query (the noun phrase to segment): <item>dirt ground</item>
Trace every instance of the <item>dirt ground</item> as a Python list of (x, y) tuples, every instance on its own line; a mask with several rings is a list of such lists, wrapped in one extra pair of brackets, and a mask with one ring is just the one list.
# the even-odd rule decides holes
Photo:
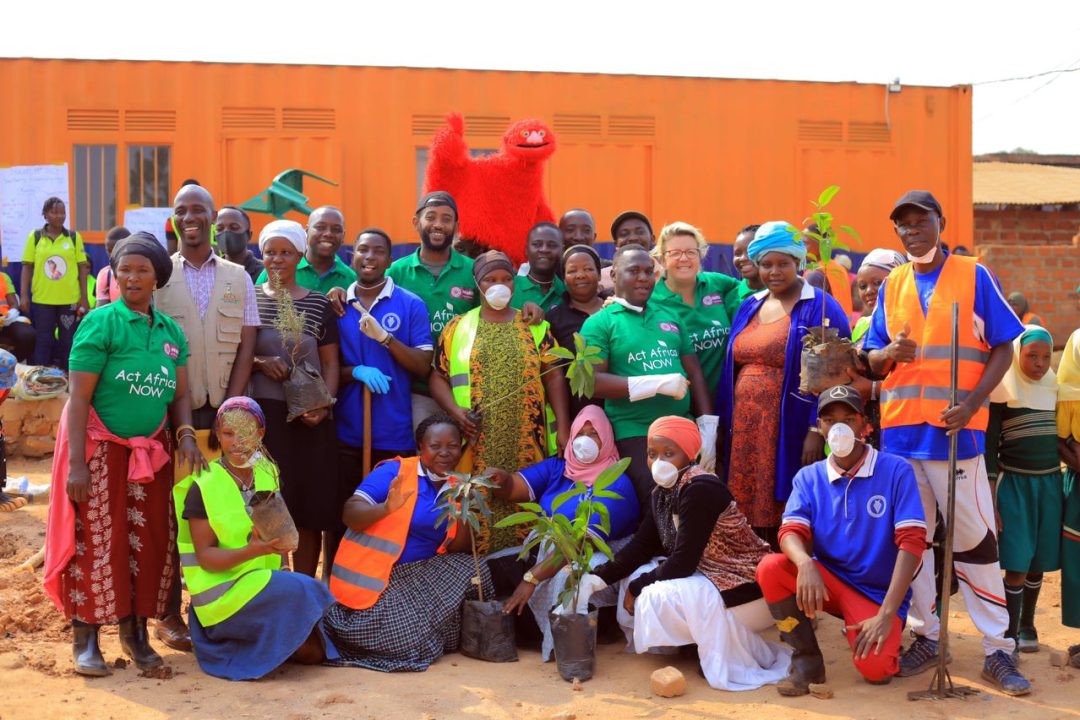
[[(1023, 657), (1022, 669), (1033, 680), (1034, 692), (1026, 698), (1009, 698), (991, 690), (979, 676), (982, 656), (980, 641), (959, 602), (952, 615), (954, 680), (983, 691), (969, 700), (908, 702), (907, 691), (926, 688), (930, 675), (896, 680), (888, 687), (869, 687), (853, 671), (837, 619), (825, 619), (819, 628), (834, 699), (781, 699), (771, 687), (741, 694), (711, 690), (688, 659), (626, 655), (622, 645), (599, 646), (596, 676), (577, 691), (560, 679), (553, 664), (542, 664), (535, 652), (523, 652), (519, 663), (489, 664), (455, 655), (445, 656), (424, 674), (385, 674), (357, 669), (286, 666), (259, 682), (231, 683), (202, 675), (192, 655), (159, 648), (175, 675), (169, 680), (143, 678), (131, 664), (102, 679), (80, 678), (71, 671), (70, 629), (42, 592), (40, 575), (16, 567), (39, 548), (44, 538), (46, 508), (42, 503), (0, 515), (0, 720), (23, 718), (282, 718), (286, 720), (313, 720), (317, 718), (397, 718), (437, 720), (456, 718), (579, 718), (751, 718), (755, 720), (849, 718), (865, 720), (943, 718), (990, 720), (1000, 718), (1080, 718), (1080, 671), (1050, 666), (1048, 648), (1062, 649), (1080, 640), (1080, 632), (1061, 626), (1059, 575), (1047, 574), (1037, 621), (1044, 650)], [(667, 664), (675, 664), (687, 677), (687, 694), (674, 700), (655, 697), (649, 693), (649, 673)], [(12, 463), (11, 476), (30, 474), (32, 482), (45, 482), (49, 464)], [(121, 656), (114, 629), (103, 632), (103, 650), (110, 664)]]

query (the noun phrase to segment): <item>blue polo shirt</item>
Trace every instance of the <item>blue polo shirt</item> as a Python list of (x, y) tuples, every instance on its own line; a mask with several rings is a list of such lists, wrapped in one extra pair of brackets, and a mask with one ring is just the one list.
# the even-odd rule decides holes
[[(392, 378), (388, 393), (372, 393), (372, 414), (377, 420), (372, 427), (372, 447), (377, 450), (408, 450), (413, 448), (410, 383), (412, 379), (407, 370), (395, 361), (387, 348), (363, 334), (359, 328), (361, 312), (351, 303), (346, 306), (345, 315), (338, 319), (341, 360), (347, 366), (365, 365), (376, 368)], [(416, 349), (431, 350), (433, 345), (427, 307), (418, 296), (394, 284), (388, 277), (386, 284), (371, 307), (370, 312), (383, 328), (404, 344)], [(358, 448), (363, 446), (363, 384), (355, 381), (344, 385), (339, 392), (335, 413), (338, 438), (344, 444)], [(346, 298), (355, 299), (356, 283), (346, 289)]]
[[(548, 515), (552, 515), (552, 504), (560, 494), (574, 488), (575, 483), (565, 476), (566, 460), (561, 457), (554, 457), (523, 469), (518, 473), (530, 488), (531, 500), (539, 503)], [(616, 540), (629, 535), (635, 530), (638, 522), (639, 506), (636, 493), (631, 480), (623, 473), (607, 489), (620, 495), (621, 499), (601, 498), (597, 500), (608, 508), (610, 520), (610, 534), (597, 533), (606, 539)], [(575, 496), (559, 506), (557, 513), (573, 520), (579, 504), (586, 498), (582, 496)], [(599, 524), (599, 517), (594, 512), (591, 522)]]
[[(889, 586), (899, 551), (895, 541), (896, 530), (911, 527), (926, 528), (925, 520), (915, 476), (910, 464), (901, 457), (877, 451), (868, 445), (868, 455), (854, 477), (845, 479), (830, 460), (819, 461), (800, 470), (795, 477), (782, 522), (803, 525), (812, 532), (813, 557), (841, 580), (878, 604), (882, 604)], [(911, 595), (910, 588), (899, 608), (899, 616), (905, 619)]]
[[(974, 312), (975, 332), (991, 347), (1010, 342), (1023, 332), (1023, 326), (1002, 294), (995, 278), (985, 266), (978, 264), (976, 270), (976, 282)], [(947, 461), (949, 456), (949, 441), (945, 429), (928, 424), (882, 428), (882, 449), (909, 459)], [(886, 323), (885, 285), (887, 278), (879, 290), (879, 295), (863, 345), (866, 351), (886, 348), (891, 342)], [(957, 435), (958, 459), (969, 459), (985, 453), (985, 433), (974, 429), (966, 429)], [(931, 273), (913, 273), (917, 290), (924, 313), (931, 299), (941, 272), (940, 268)]]
[[(418, 493), (415, 507), (403, 550), (397, 562), (399, 564), (428, 559), (436, 555), (439, 548), (446, 539), (447, 527), (445, 523), (437, 527), (436, 523), (440, 514), (438, 493), (439, 489), (427, 478), (425, 469), (421, 463), (418, 472)], [(392, 460), (380, 464), (365, 478), (354, 493), (374, 505), (384, 502), (387, 498), (390, 486), (400, 469), (400, 461)]]

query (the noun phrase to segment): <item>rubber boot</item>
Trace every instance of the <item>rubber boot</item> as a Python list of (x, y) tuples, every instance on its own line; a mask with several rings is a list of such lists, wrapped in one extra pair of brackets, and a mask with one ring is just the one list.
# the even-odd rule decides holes
[(1023, 601), (1019, 617), (1019, 624), (1017, 636), (1018, 650), (1023, 653), (1033, 653), (1039, 650), (1038, 634), (1034, 625), (1034, 617), (1042, 583), (1041, 578), (1034, 582), (1029, 580), (1025, 581), (1023, 592)]
[(164, 664), (163, 660), (150, 645), (146, 618), (130, 616), (119, 621), (119, 637), (122, 650), (132, 659), (138, 669), (145, 670), (158, 667)]
[(1024, 594), (1022, 585), (1015, 585), (1004, 584), (1005, 591), (1006, 607), (1009, 620), (1007, 629), (1004, 637), (1009, 638), (1014, 640), (1015, 644), (1012, 654), (1015, 660), (1019, 652), (1018, 627), (1019, 629)]
[(99, 626), (73, 621), (73, 651), (74, 669), (77, 674), (93, 677), (103, 677), (111, 674), (101, 653), (98, 638)]
[(780, 638), (794, 649), (788, 676), (777, 685), (778, 694), (785, 696), (799, 696), (809, 694), (809, 684), (814, 683), (824, 683), (826, 678), (824, 661), (813, 629), (809, 619), (798, 607), (794, 595), (777, 602), (767, 604), (780, 632)]

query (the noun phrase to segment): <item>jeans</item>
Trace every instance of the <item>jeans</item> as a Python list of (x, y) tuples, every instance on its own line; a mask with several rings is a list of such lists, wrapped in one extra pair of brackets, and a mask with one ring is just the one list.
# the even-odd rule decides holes
[(46, 305), (31, 302), (31, 314), (36, 336), (36, 344), (34, 349), (32, 365), (52, 365), (66, 371), (73, 338), (77, 325), (76, 305)]

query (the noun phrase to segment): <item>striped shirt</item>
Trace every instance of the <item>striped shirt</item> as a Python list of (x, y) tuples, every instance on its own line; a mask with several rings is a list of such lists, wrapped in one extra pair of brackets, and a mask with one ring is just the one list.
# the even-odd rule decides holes
[(1057, 444), (1056, 412), (1009, 407), (1004, 403), (991, 403), (990, 418), (987, 434), (986, 464), (988, 473), (1015, 472), (1026, 474), (1045, 474), (1059, 471), (1061, 465)]
[[(183, 257), (183, 270), (185, 283), (191, 292), (201, 318), (205, 317), (214, 290), (216, 278), (216, 264), (220, 257), (212, 251), (208, 258), (201, 267), (196, 267)], [(245, 273), (246, 289), (243, 325), (249, 327), (260, 327), (258, 308), (256, 304), (254, 286), (249, 275)]]

